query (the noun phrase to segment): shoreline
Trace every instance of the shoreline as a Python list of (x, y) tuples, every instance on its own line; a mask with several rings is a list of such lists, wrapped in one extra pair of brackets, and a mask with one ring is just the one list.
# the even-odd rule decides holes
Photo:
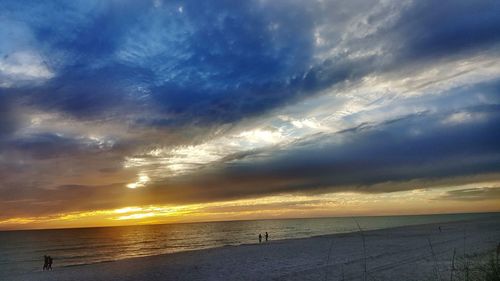
[[(33, 272), (10, 276), (6, 280), (186, 280), (315, 280), (325, 272), (331, 271), (331, 277), (339, 275), (339, 267), (352, 275), (350, 280), (357, 280), (356, 276), (363, 264), (363, 250), (360, 232), (348, 232), (325, 235), (278, 240), (260, 244), (256, 243), (233, 245), (139, 257), (133, 257), (119, 260), (61, 267), (56, 266), (52, 272)], [(444, 274), (452, 252), (463, 244), (463, 229), (466, 229), (466, 242), (467, 252), (476, 253), (487, 251), (500, 241), (500, 217), (494, 216), (477, 220), (469, 220), (405, 226), (363, 231), (366, 241), (368, 271), (385, 277), (381, 280), (389, 280), (393, 277), (412, 276), (416, 274), (414, 264), (419, 264), (418, 273), (426, 275), (432, 274), (434, 262), (429, 259), (428, 239), (432, 242)], [(326, 257), (331, 254), (331, 261), (326, 265)], [(443, 233), (439, 232), (438, 226), (442, 227)], [(333, 251), (329, 251), (331, 244)]]
[[(275, 240), (271, 240), (267, 242), (257, 243), (243, 243), (235, 245), (228, 244), (226, 245), (210, 247), (198, 249), (182, 250), (177, 252), (165, 253), (124, 258), (120, 259), (101, 261), (89, 263), (76, 264), (70, 265), (65, 265), (58, 268), (66, 268), (83, 266), (99, 264), (104, 263), (109, 263), (122, 261), (132, 259), (138, 259), (150, 257), (165, 256), (178, 254), (192, 252), (212, 250), (235, 247), (248, 246), (255, 246), (264, 244), (277, 243), (284, 243), (290, 241), (309, 239), (313, 238), (317, 238), (332, 239), (336, 237), (340, 237), (344, 235), (360, 235), (360, 231), (359, 230), (353, 231), (334, 233), (331, 234), (315, 235), (304, 237), (280, 239)], [(465, 220), (449, 221), (450, 222), (431, 223), (415, 224), (382, 228), (376, 229), (372, 229), (366, 230), (362, 229), (363, 233), (368, 233), (376, 231), (395, 230), (402, 228), (406, 228), (410, 227), (419, 226), (444, 225), (450, 223), (466, 223), (475, 220), (473, 219), (463, 219)], [(480, 214), (495, 214), (500, 215), (500, 212), (489, 212), (485, 213), (477, 213)], [(359, 218), (357, 217), (346, 217), (349, 218)], [(460, 215), (460, 212), (455, 214)], [(499, 221), (500, 220), (500, 216), (498, 216)], [(400, 216), (406, 216), (405, 214)]]

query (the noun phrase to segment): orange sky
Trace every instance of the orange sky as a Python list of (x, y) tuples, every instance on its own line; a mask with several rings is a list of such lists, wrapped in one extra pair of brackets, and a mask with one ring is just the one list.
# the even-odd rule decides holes
[(496, 191), (495, 187), (483, 187), (494, 186), (498, 183), (484, 183), (480, 185), (470, 184), (465, 186), (450, 188), (418, 189), (410, 191), (404, 191), (378, 194), (348, 193), (334, 193), (318, 195), (281, 195), (264, 197), (256, 199), (247, 199), (210, 203), (182, 205), (162, 205), (132, 206), (124, 208), (66, 213), (39, 217), (24, 217), (10, 218), (0, 222), (0, 229), (57, 228), (76, 227), (109, 226), (143, 224), (236, 220), (283, 218), (338, 216), (404, 215), (411, 214), (459, 213), (472, 212), (500, 212), (500, 197), (474, 196), (453, 197), (454, 191), (461, 191), (485, 193)]

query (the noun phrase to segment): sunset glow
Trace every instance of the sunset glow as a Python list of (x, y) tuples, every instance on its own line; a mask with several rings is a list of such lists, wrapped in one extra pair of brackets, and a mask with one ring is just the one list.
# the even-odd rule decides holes
[(0, 229), (48, 228), (306, 217), (380, 215), (500, 211), (500, 28), (499, 5), (463, 1), (438, 7), (429, 1), (302, 1), (106, 1), (30, 2), (6, 0), (0, 4)]
[[(26, 217), (12, 218), (0, 221), (0, 229), (15, 226), (19, 228), (55, 228), (80, 226), (108, 226), (138, 224), (155, 224), (179, 222), (195, 222), (229, 220), (263, 219), (282, 218), (341, 216), (370, 216), (374, 207), (378, 210), (377, 215), (390, 215), (444, 213), (454, 213), (458, 207), (464, 212), (480, 212), (497, 211), (500, 200), (496, 196), (486, 197), (497, 192), (496, 187), (500, 182), (487, 182), (480, 185), (473, 184), (452, 188), (417, 189), (383, 194), (362, 194), (350, 192), (323, 194), (314, 196), (308, 195), (290, 195), (270, 196), (257, 199), (246, 199), (202, 204), (134, 206), (108, 210), (101, 210), (66, 213), (40, 217)], [(461, 198), (453, 196), (461, 192), (466, 192), (470, 196)], [(465, 201), (468, 208), (462, 208)], [(425, 210), (421, 209), (422, 204), (426, 206)]]

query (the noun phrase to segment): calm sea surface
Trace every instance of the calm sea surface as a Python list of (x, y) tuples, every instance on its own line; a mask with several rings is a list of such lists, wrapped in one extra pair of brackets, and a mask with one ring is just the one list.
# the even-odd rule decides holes
[[(49, 230), (13, 231), (0, 232), (0, 277), (15, 273), (35, 271), (40, 271), (43, 264), (43, 254), (51, 255), (54, 259), (54, 267), (94, 263), (143, 256), (147, 256), (191, 250), (218, 247), (226, 245), (235, 245), (258, 242), (257, 238), (259, 233), (269, 232), (271, 240), (308, 237), (320, 235), (358, 231), (354, 218), (313, 218), (311, 219), (295, 219), (244, 221), (156, 225)], [(500, 214), (491, 214), (461, 214), (406, 216), (356, 217), (356, 219), (364, 230), (368, 230), (418, 224), (476, 219)]]

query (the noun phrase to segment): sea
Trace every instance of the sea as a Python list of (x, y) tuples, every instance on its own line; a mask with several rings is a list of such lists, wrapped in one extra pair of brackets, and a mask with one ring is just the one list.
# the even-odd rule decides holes
[(421, 224), (479, 219), (494, 216), (500, 217), (500, 213), (476, 213), (472, 214), (450, 214), (428, 215), (349, 217), (282, 219), (191, 223), (85, 228), (38, 230), (6, 231), (0, 232), (0, 277), (15, 274), (37, 271), (41, 271), (43, 264), (43, 255), (50, 255), (54, 260), (54, 267), (63, 267), (111, 261), (130, 258), (235, 245), (258, 243), (258, 234), (268, 232), (270, 240), (277, 240), (299, 238), (358, 231), (357, 222), (363, 230), (370, 230)]

